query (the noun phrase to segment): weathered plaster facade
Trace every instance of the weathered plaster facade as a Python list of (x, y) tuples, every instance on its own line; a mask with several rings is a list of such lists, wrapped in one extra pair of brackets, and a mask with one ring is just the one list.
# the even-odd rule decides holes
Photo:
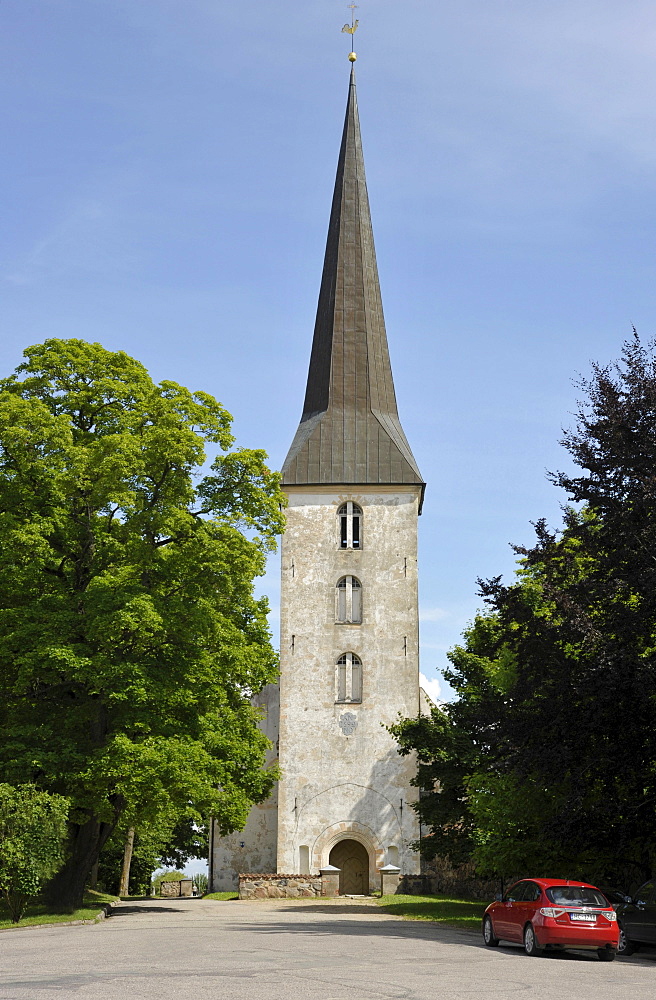
[[(276, 785), (271, 796), (262, 804), (253, 808), (244, 829), (225, 837), (220, 837), (214, 828), (211, 835), (209, 873), (210, 891), (230, 891), (238, 888), (238, 876), (240, 872), (275, 872), (277, 859), (277, 814), (278, 790)], [(267, 686), (253, 700), (262, 713), (261, 729), (271, 742), (272, 746), (267, 758), (267, 766), (277, 759), (279, 728), (279, 687), (275, 683)]]
[[(287, 527), (282, 544), (280, 759), (283, 776), (279, 786), (278, 871), (302, 871), (302, 846), (308, 849), (311, 871), (327, 866), (331, 849), (342, 838), (363, 842), (369, 855), (371, 885), (377, 869), (393, 856), (407, 873), (418, 871), (417, 855), (407, 846), (420, 835), (412, 804), (418, 792), (408, 784), (414, 772), (414, 760), (398, 755), (395, 742), (385, 728), (401, 714), (415, 716), (419, 709), (417, 581), (417, 519), (420, 490), (414, 487), (368, 487), (340, 491), (330, 487), (288, 487)], [(336, 624), (336, 585), (346, 573), (355, 576), (362, 585), (362, 624)], [(355, 704), (338, 700), (337, 661), (344, 652), (356, 653), (362, 664), (362, 701)], [(340, 548), (338, 509), (349, 499), (362, 508), (362, 549)]]

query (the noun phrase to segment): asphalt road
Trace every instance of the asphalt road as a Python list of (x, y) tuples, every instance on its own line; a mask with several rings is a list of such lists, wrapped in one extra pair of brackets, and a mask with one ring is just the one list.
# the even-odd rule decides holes
[(403, 921), (382, 913), (375, 904), (358, 901), (251, 901), (155, 900), (121, 904), (110, 918), (96, 925), (17, 930), (0, 933), (0, 1000), (166, 1000), (189, 997), (198, 1000), (413, 1000), (470, 1000), (474, 997), (515, 1000), (522, 997), (587, 1000), (652, 1000), (656, 995), (656, 950), (606, 964), (585, 953), (529, 958), (516, 946), (486, 949), (475, 934), (416, 921)]

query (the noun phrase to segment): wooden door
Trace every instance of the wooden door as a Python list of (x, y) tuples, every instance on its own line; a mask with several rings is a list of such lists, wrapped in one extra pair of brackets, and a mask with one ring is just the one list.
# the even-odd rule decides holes
[(369, 858), (365, 847), (359, 842), (352, 840), (342, 840), (334, 847), (330, 854), (329, 863), (340, 869), (339, 884), (340, 895), (352, 894), (357, 895), (368, 895), (369, 889)]

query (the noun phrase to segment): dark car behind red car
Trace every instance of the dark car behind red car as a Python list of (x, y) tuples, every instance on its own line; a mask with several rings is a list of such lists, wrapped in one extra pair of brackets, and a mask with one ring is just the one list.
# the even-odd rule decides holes
[(624, 903), (617, 908), (617, 914), (620, 936), (618, 950), (620, 955), (629, 955), (643, 945), (656, 945), (656, 880), (651, 880), (642, 885), (633, 897), (625, 897)]

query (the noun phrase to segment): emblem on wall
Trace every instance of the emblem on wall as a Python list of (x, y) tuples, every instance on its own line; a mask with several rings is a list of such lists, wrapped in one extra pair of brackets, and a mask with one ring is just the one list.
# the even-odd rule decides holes
[(339, 721), (340, 728), (341, 728), (344, 735), (349, 736), (353, 734), (357, 726), (357, 716), (354, 714), (349, 712), (341, 715)]

